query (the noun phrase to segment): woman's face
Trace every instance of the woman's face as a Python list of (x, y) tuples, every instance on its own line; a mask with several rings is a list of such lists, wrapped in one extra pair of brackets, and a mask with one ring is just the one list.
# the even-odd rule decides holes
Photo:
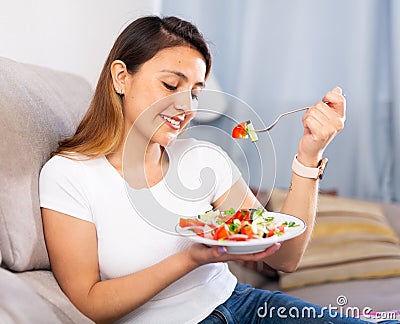
[(145, 137), (149, 142), (154, 142), (164, 146), (169, 145), (194, 116), (194, 109), (197, 103), (197, 96), (204, 87), (206, 68), (205, 60), (197, 50), (184, 46), (180, 46), (162, 50), (151, 59), (143, 64), (137, 73), (127, 75), (123, 97), (125, 125), (130, 129), (132, 125), (137, 135)]

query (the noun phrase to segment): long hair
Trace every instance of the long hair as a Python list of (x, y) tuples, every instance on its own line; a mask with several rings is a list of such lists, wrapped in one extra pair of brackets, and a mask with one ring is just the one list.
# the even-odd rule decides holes
[(93, 158), (113, 152), (123, 140), (124, 130), (124, 122), (122, 96), (114, 91), (111, 72), (111, 65), (113, 61), (120, 60), (124, 62), (130, 75), (136, 73), (142, 65), (153, 57), (160, 51), (164, 49), (179, 46), (188, 46), (195, 49), (201, 53), (206, 62), (206, 78), (210, 71), (212, 59), (208, 45), (197, 27), (188, 22), (176, 17), (145, 16), (133, 21), (117, 38), (102, 69), (93, 97), (87, 112), (78, 126), (74, 135), (59, 142), (59, 148), (52, 154), (70, 155), (81, 154)]

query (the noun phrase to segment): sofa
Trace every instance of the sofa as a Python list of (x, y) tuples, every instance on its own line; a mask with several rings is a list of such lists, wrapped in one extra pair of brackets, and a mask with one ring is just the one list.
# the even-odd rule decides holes
[[(320, 193), (319, 197), (316, 220), (313, 235), (298, 269), (293, 273), (286, 274), (277, 272), (263, 264), (251, 262), (244, 264), (230, 263), (231, 269), (242, 282), (248, 283), (256, 287), (269, 290), (280, 290), (290, 295), (312, 303), (327, 307), (336, 307), (344, 312), (348, 311), (352, 314), (375, 312), (386, 312), (387, 316), (396, 316), (400, 320), (400, 248), (399, 244), (400, 228), (400, 205), (396, 204), (361, 200), (338, 197), (331, 194)], [(271, 211), (278, 211), (282, 205), (287, 191), (283, 189), (274, 189), (272, 193), (263, 193), (271, 196), (267, 208)]]
[(0, 134), (1, 138), (0, 151), (0, 176), (1, 180), (0, 203), (0, 323), (92, 323), (74, 307), (60, 289), (51, 271), (43, 235), (38, 194), (38, 178), (41, 167), (49, 158), (50, 153), (57, 147), (57, 142), (63, 137), (71, 134), (87, 108), (93, 92), (88, 82), (79, 77), (66, 73), (53, 71), (42, 67), (19, 63), (5, 58), (0, 58)]
[[(0, 176), (2, 187), (0, 193), (0, 323), (93, 323), (74, 307), (59, 287), (51, 271), (43, 235), (38, 194), (38, 177), (41, 168), (56, 148), (59, 140), (72, 134), (77, 124), (88, 107), (93, 91), (87, 81), (78, 76), (33, 65), (20, 63), (6, 58), (0, 58), (0, 134), (1, 138), (0, 151)], [(400, 276), (385, 273), (380, 279), (344, 280), (330, 283), (320, 282), (286, 290), (291, 294), (314, 303), (323, 305), (333, 303), (339, 295), (345, 295), (352, 305), (368, 305), (378, 311), (400, 308)], [(270, 289), (282, 289), (281, 285), (284, 274), (268, 271), (258, 264), (246, 264), (230, 263), (230, 267), (242, 282), (248, 282), (258, 287)], [(396, 233), (400, 235), (400, 207), (393, 205), (378, 203)], [(284, 195), (283, 191), (275, 191), (270, 200), (270, 209), (278, 209)], [(340, 205), (341, 201), (339, 197), (328, 197), (333, 200), (326, 204)], [(352, 200), (347, 200), (346, 204), (352, 206)], [(324, 209), (321, 203), (320, 210)]]

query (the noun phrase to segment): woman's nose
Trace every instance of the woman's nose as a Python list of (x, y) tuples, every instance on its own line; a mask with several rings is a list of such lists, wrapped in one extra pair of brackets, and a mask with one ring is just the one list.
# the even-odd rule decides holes
[(176, 94), (176, 97), (174, 101), (174, 105), (175, 109), (182, 111), (190, 111), (196, 109), (196, 106), (192, 99), (192, 96), (190, 91), (185, 91)]

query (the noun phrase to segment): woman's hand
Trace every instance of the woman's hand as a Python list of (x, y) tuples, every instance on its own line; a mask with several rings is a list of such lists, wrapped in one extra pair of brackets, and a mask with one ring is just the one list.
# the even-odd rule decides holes
[(298, 160), (306, 166), (315, 167), (318, 162), (322, 157), (323, 152), (331, 140), (335, 137), (337, 133), (343, 129), (345, 120), (346, 102), (340, 87), (335, 87), (334, 89), (326, 93), (323, 99), (309, 108), (307, 112), (303, 117), (304, 133), (299, 143)]
[(226, 248), (222, 246), (218, 246), (208, 247), (202, 244), (198, 243), (194, 243), (186, 250), (191, 262), (197, 267), (209, 263), (222, 262), (239, 260), (244, 261), (259, 261), (264, 259), (270, 256), (276, 252), (280, 247), (281, 243), (276, 243), (269, 247), (265, 250), (261, 252), (249, 254), (228, 254)]

